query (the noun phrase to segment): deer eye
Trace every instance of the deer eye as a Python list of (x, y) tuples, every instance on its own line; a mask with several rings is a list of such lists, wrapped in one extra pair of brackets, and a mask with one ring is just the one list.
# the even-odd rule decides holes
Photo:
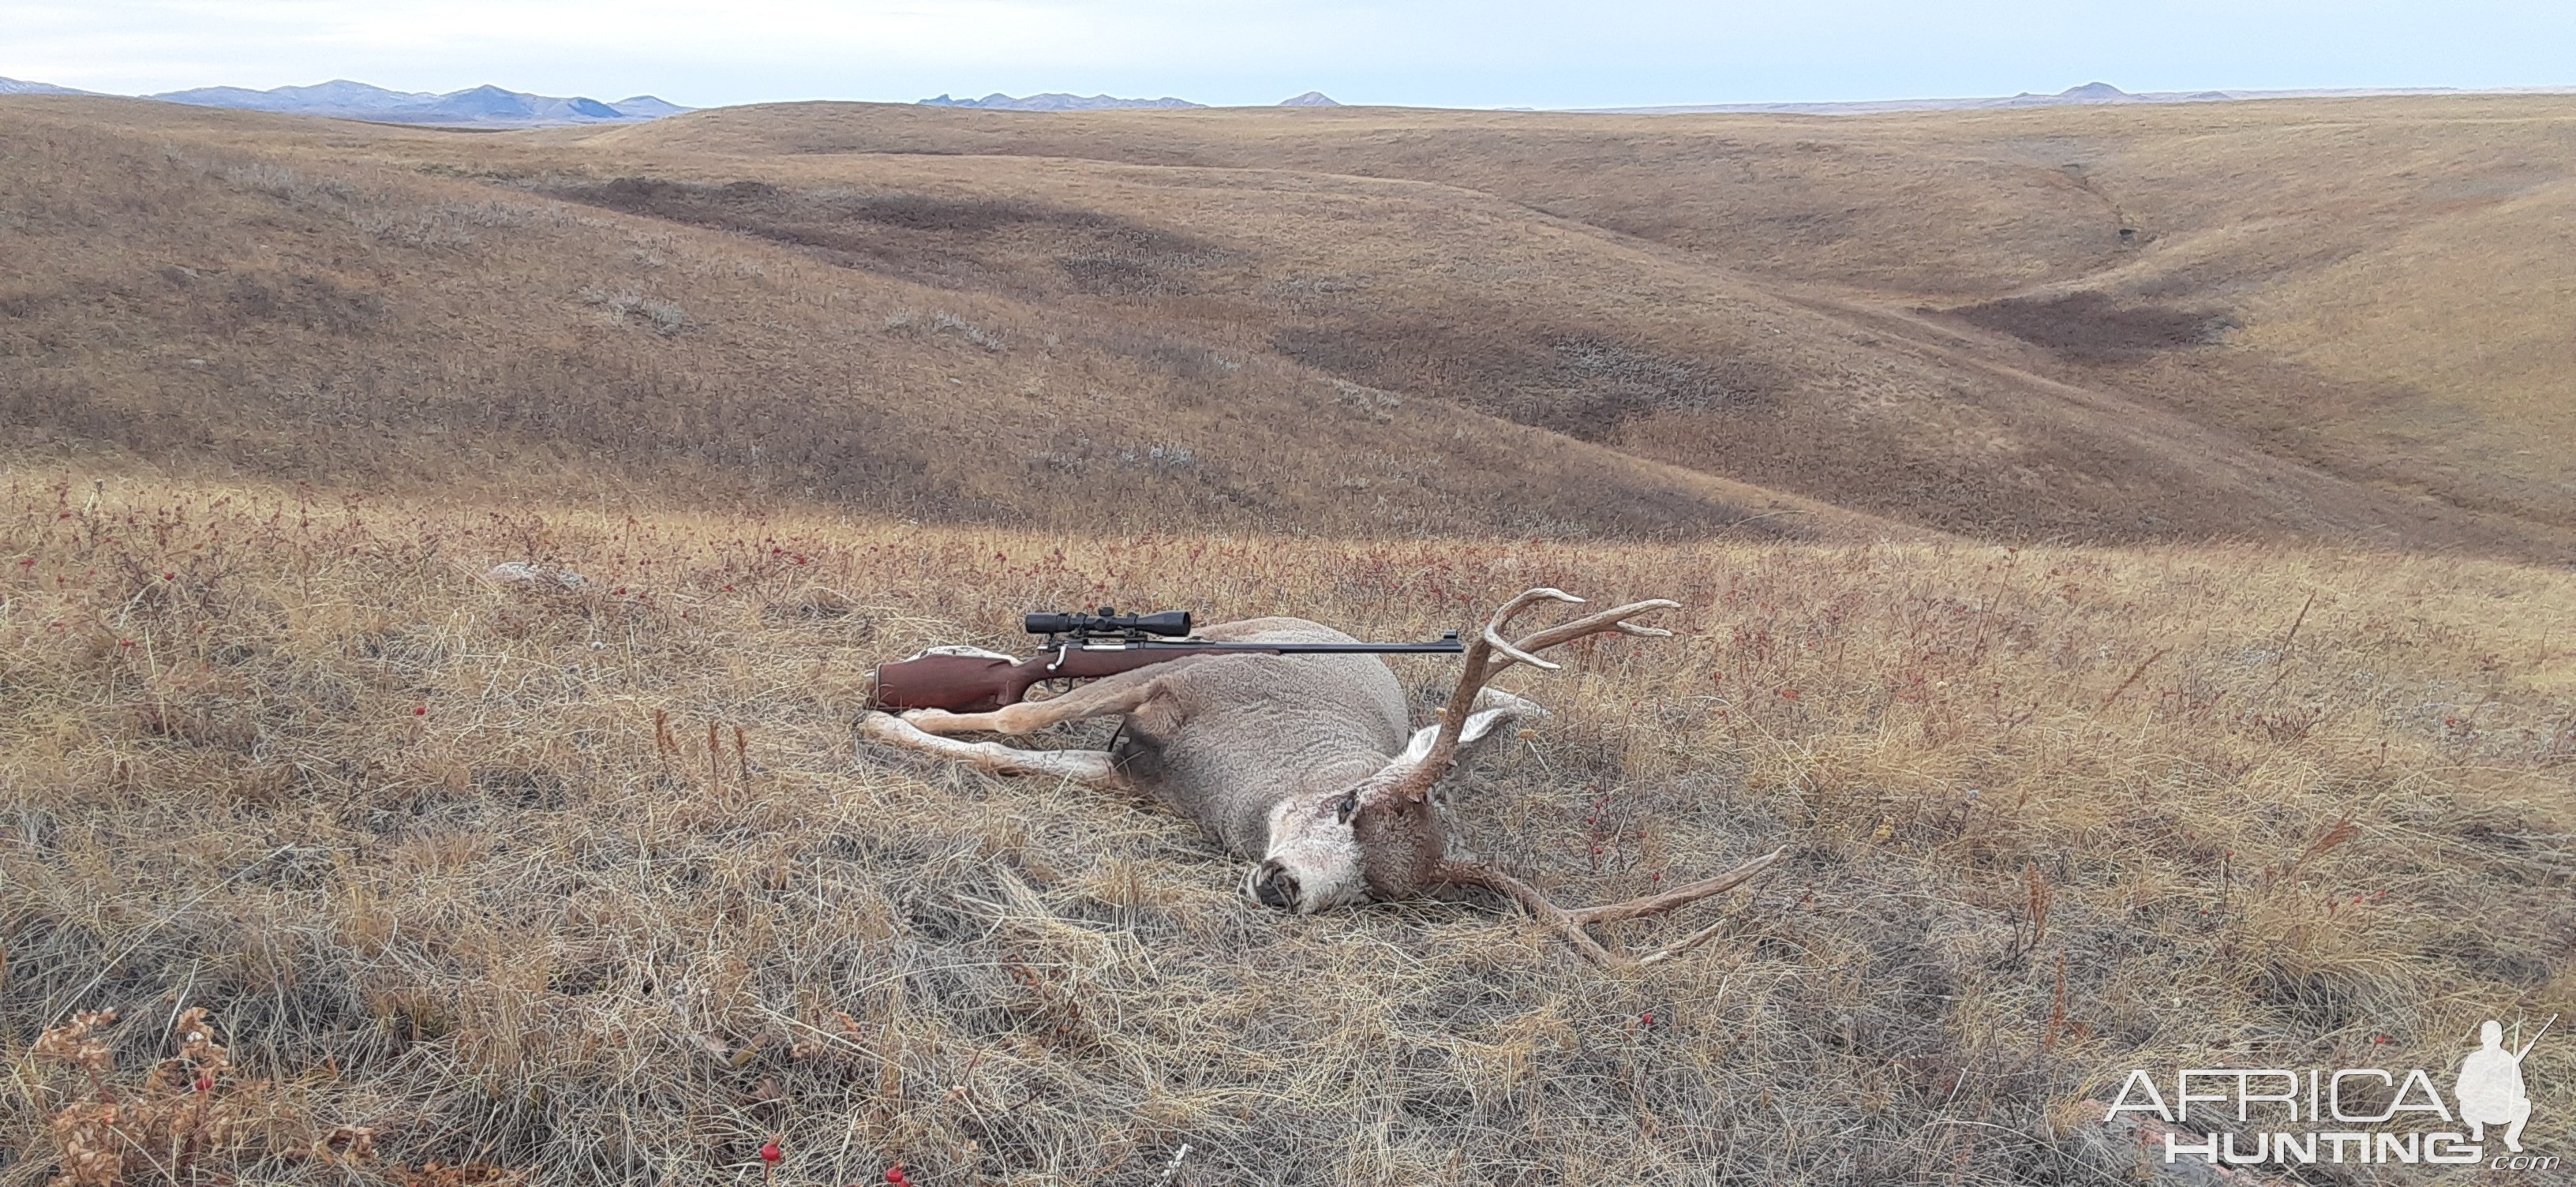
[(1359, 792), (1355, 789), (1343, 797), (1337, 805), (1336, 810), (1337, 823), (1348, 824), (1358, 807)]

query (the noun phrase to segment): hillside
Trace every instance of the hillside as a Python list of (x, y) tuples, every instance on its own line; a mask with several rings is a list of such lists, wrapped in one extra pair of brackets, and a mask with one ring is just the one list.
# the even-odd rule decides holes
[[(2016, 391), (2063, 381), (2110, 402), (2133, 425), (2140, 407), (2177, 414), (2237, 444), (2411, 503), (2485, 509), (2558, 531), (2576, 517), (2576, 408), (2557, 379), (2576, 367), (2576, 340), (2550, 330), (2576, 313), (2555, 263), (2576, 193), (2576, 96), (2300, 100), (1811, 118), (1768, 116), (1618, 117), (1371, 110), (1063, 119), (1025, 125), (829, 104), (723, 111), (600, 139), (623, 153), (645, 143), (698, 153), (909, 161), (924, 153), (1079, 159), (1140, 166), (1323, 171), (1463, 187), (1742, 277), (1865, 334), (2015, 372)], [(2256, 524), (2274, 500), (2257, 496), (2229, 506)]]
[[(0, 290), (0, 350), (14, 365), (0, 405), (20, 457), (94, 453), (185, 472), (248, 472), (366, 490), (687, 494), (703, 500), (807, 500), (926, 520), (1392, 533), (1699, 535), (1741, 522), (1754, 534), (1809, 533), (1863, 521), (1837, 509), (1395, 392), (1365, 388), (1260, 351), (1154, 324), (843, 266), (787, 245), (369, 162), (378, 146), (439, 146), (442, 136), (116, 102), (0, 111), (0, 208), (11, 222), (13, 264)], [(1047, 226), (1083, 242), (1190, 251), (1186, 241), (1111, 218), (1068, 215)], [(336, 144), (299, 144), (315, 128)]]
[[(905, 460), (823, 457), (809, 431), (769, 486), (841, 499), (924, 484), (882, 475), (938, 472), (947, 515), (1007, 519), (1044, 507), (1158, 504), (1237, 522), (1430, 526), (1449, 516), (1507, 531), (1691, 532), (1736, 521), (1917, 528), (2014, 540), (2326, 539), (2557, 557), (2576, 539), (2562, 402), (2548, 399), (2565, 302), (2524, 237), (2555, 232), (2551, 143), (2576, 101), (2528, 97), (2345, 100), (1924, 114), (1826, 120), (1777, 116), (1622, 117), (1331, 109), (1013, 114), (908, 106), (810, 104), (700, 112), (640, 126), (464, 136), (56, 99), (13, 99), (0, 112), (19, 138), (191, 144), (323, 179), (365, 176), (377, 221), (429, 226), (476, 202), (559, 221), (502, 265), (335, 230), (331, 254), (488, 317), (465, 343), (421, 342), (416, 357), (488, 356), (457, 400), (508, 405), (488, 375), (505, 362), (600, 368), (583, 389), (632, 388), (645, 358), (653, 369), (627, 407), (715, 399), (750, 416), (863, 373), (874, 391), (831, 416), (884, 418), (869, 447)], [(688, 455), (694, 481), (736, 481), (750, 447), (560, 441), (599, 427), (512, 423), (506, 439), (659, 466)], [(1155, 445), (1240, 474), (1166, 493), (1118, 494), (1103, 469), (1156, 488)], [(143, 342), (168, 330), (147, 307), (121, 304), (44, 339)], [(1603, 487), (1608, 507), (1513, 469), (1533, 449)], [(380, 344), (463, 329), (469, 320), (395, 315), (368, 332)], [(1067, 413), (1070, 389), (1121, 435), (1032, 432)], [(687, 327), (601, 339), (595, 331), (624, 298), (630, 330), (675, 306)], [(939, 315), (1003, 328), (1001, 352), (935, 327)], [(1425, 455), (1482, 476), (1426, 491)], [(280, 407), (269, 432), (302, 422), (271, 383), (245, 400)], [(539, 331), (577, 326), (593, 341), (569, 354)], [(368, 380), (309, 363), (307, 386)], [(2391, 271), (2437, 247), (2458, 264)], [(309, 213), (314, 231), (350, 216), (326, 202)], [(78, 205), (25, 179), (26, 202)], [(1404, 445), (1446, 432), (1469, 452)], [(260, 466), (293, 471), (291, 442)], [(1554, 498), (1545, 514), (1501, 509)]]

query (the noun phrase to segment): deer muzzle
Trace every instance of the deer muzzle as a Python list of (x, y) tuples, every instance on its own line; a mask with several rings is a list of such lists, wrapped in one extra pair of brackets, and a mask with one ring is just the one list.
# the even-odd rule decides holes
[(1264, 861), (1254, 872), (1249, 880), (1247, 888), (1252, 897), (1264, 905), (1292, 911), (1297, 910), (1298, 880), (1278, 859)]

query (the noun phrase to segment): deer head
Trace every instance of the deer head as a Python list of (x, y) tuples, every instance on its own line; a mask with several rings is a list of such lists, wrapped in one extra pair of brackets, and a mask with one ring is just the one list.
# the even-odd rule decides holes
[[(1444, 777), (1521, 722), (1544, 714), (1529, 701), (1486, 687), (1495, 676), (1517, 664), (1555, 671), (1559, 666), (1536, 653), (1591, 635), (1612, 633), (1661, 638), (1672, 633), (1628, 620), (1679, 605), (1663, 598), (1633, 603), (1546, 628), (1512, 642), (1504, 636), (1513, 619), (1542, 600), (1578, 604), (1584, 600), (1549, 587), (1526, 591), (1496, 610), (1464, 657), (1463, 672), (1438, 723), (1416, 732), (1403, 752), (1354, 785), (1320, 795), (1287, 797), (1273, 809), (1269, 849), (1246, 877), (1245, 892), (1264, 904), (1306, 913), (1359, 902), (1401, 900), (1442, 884), (1481, 886), (1507, 894), (1566, 932), (1586, 955), (1607, 966), (1633, 962), (1601, 947), (1582, 929), (1587, 923), (1659, 913), (1736, 887), (1773, 863), (1777, 852), (1718, 876), (1655, 897), (1567, 912), (1524, 883), (1477, 862), (1450, 859), (1436, 791)], [(1714, 926), (1633, 963), (1659, 962), (1712, 936)]]
[[(1319, 794), (1284, 798), (1271, 811), (1269, 848), (1246, 876), (1243, 891), (1257, 902), (1303, 914), (1370, 901), (1393, 901), (1412, 896), (1430, 883), (1431, 873), (1447, 856), (1448, 830), (1439, 810), (1435, 775), (1424, 775), (1444, 727), (1435, 724), (1416, 731), (1404, 751), (1358, 783)], [(1545, 716), (1537, 705), (1498, 690), (1488, 690), (1454, 740), (1443, 771), (1471, 762), (1492, 740), (1510, 735), (1520, 722)]]

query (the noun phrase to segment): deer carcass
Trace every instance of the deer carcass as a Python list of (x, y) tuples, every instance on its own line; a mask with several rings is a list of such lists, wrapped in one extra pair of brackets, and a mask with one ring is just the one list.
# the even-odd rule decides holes
[[(1541, 601), (1582, 602), (1559, 589), (1526, 591), (1499, 608), (1465, 652), (1463, 673), (1437, 723), (1410, 731), (1403, 689), (1383, 661), (1368, 655), (1223, 655), (1183, 659), (1109, 677), (1051, 699), (968, 715), (935, 710), (867, 714), (860, 727), (870, 737), (996, 773), (1050, 775), (1151, 796), (1251, 862), (1244, 893), (1263, 904), (1304, 913), (1371, 901), (1401, 901), (1442, 885), (1480, 886), (1506, 895), (1559, 930), (1591, 960), (1607, 966), (1659, 963), (1700, 943), (1718, 931), (1716, 924), (1638, 959), (1614, 953), (1588, 935), (1586, 925), (1661, 913), (1741, 886), (1779, 858), (1778, 850), (1721, 874), (1648, 897), (1603, 906), (1563, 908), (1523, 881), (1452, 850), (1439, 784), (1455, 767), (1544, 712), (1528, 701), (1487, 685), (1515, 664), (1555, 670), (1538, 652), (1595, 634), (1670, 635), (1629, 620), (1679, 604), (1661, 599), (1631, 603), (1507, 640), (1511, 620)], [(1113, 715), (1124, 718), (1110, 750), (1031, 750), (946, 736), (980, 731), (1020, 736), (1065, 721)], [(1341, 632), (1298, 618), (1261, 618), (1215, 625), (1202, 632), (1209, 641), (1348, 642)]]

